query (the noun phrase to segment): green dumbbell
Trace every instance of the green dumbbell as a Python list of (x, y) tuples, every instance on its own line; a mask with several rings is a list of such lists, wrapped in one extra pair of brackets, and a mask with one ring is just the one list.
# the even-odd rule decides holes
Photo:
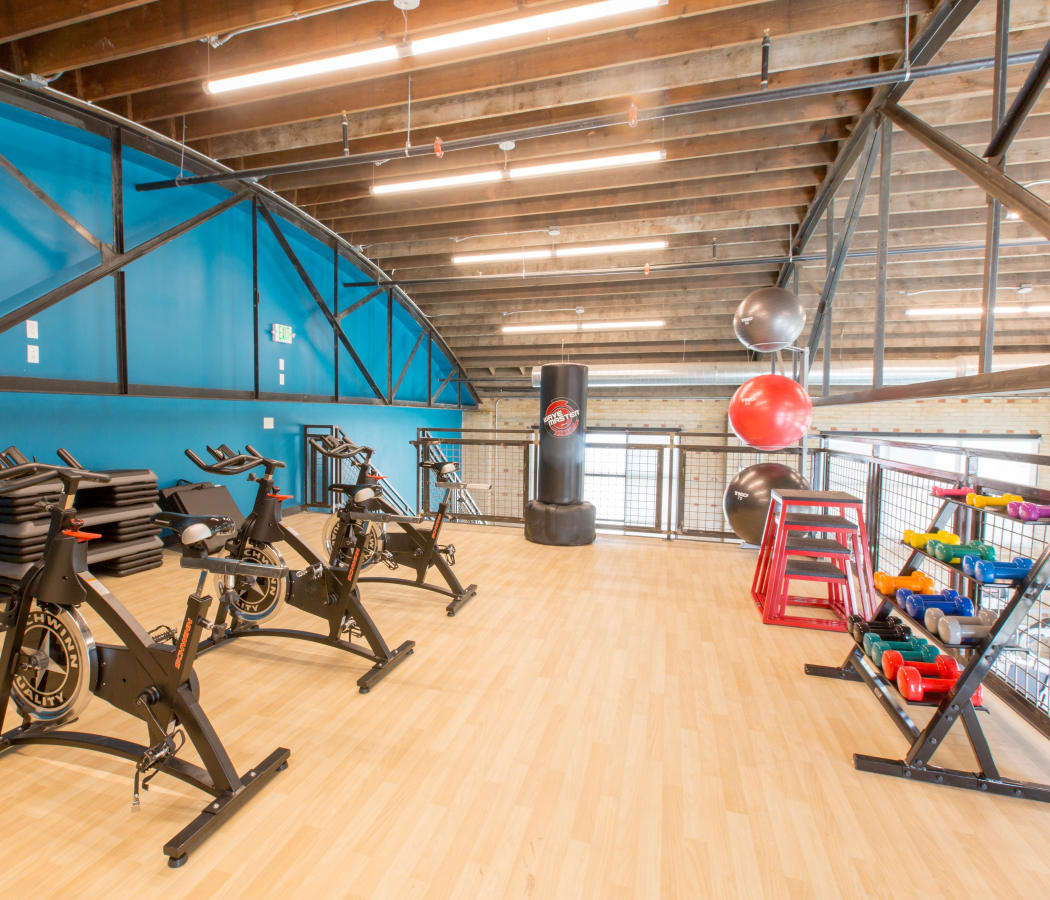
[(950, 563), (959, 563), (964, 555), (974, 555), (983, 560), (995, 561), (995, 550), (990, 544), (977, 540), (962, 544), (952, 544), (934, 540), (927, 543), (926, 552), (939, 560)]
[(928, 642), (925, 638), (914, 636), (908, 637), (907, 639), (898, 641), (888, 641), (885, 637), (873, 632), (865, 633), (861, 641), (864, 652), (871, 657), (873, 645), (878, 642), (890, 644), (893, 649), (910, 649)]

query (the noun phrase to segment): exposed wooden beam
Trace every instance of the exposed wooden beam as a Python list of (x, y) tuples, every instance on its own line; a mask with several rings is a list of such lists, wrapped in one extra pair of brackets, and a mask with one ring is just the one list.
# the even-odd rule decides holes
[(0, 6), (0, 42), (23, 39), (38, 33), (71, 26), (83, 22), (156, 2), (156, 0), (77, 0), (71, 3), (67, 0), (13, 0)]

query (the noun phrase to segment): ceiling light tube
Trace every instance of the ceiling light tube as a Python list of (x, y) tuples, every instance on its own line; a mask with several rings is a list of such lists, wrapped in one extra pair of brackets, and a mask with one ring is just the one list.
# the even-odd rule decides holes
[(556, 248), (554, 253), (558, 257), (568, 257), (588, 255), (614, 254), (632, 252), (663, 250), (667, 249), (669, 242), (662, 240), (655, 241), (642, 241), (630, 243), (614, 244), (598, 246), (593, 245), (585, 246), (564, 245)]
[(579, 331), (579, 323), (573, 322), (568, 323), (517, 325), (502, 326), (502, 333), (527, 333)]
[(371, 191), (375, 195), (406, 192), (420, 190), (435, 189), (500, 181), (503, 175), (502, 170), (490, 170), (478, 172), (402, 182), (378, 184), (372, 186)]
[(208, 93), (214, 94), (290, 80), (370, 65), (397, 59), (399, 54), (396, 46), (390, 45), (374, 49), (341, 55), (213, 80), (205, 81), (204, 88)]
[(666, 4), (667, 0), (606, 0), (541, 14), (533, 15), (416, 40), (411, 42), (411, 54), (416, 55), (458, 48), (489, 41), (504, 39), (590, 21), (610, 16), (647, 9)]
[(538, 249), (536, 250), (526, 250), (486, 253), (454, 256), (452, 260), (453, 264), (466, 264), (548, 258), (553, 255), (550, 249)]
[[(937, 317), (960, 316), (980, 316), (983, 309), (979, 306), (958, 307), (914, 307), (905, 311), (905, 315), (911, 317)], [(995, 315), (1017, 315), (1026, 311), (1022, 306), (998, 305), (995, 308)]]
[(510, 167), (508, 175), (511, 179), (535, 177), (587, 171), (657, 162), (665, 159), (666, 155), (664, 149), (631, 153), (527, 166)]
[(636, 321), (586, 322), (581, 324), (581, 329), (586, 331), (651, 329), (664, 327), (666, 321), (662, 320), (638, 320)]

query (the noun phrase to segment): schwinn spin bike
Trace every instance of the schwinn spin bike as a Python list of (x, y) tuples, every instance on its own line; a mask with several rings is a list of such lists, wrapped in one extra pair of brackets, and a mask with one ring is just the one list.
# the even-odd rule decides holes
[[(357, 585), (363, 561), (360, 553), (338, 564), (325, 564), (294, 530), (282, 521), (282, 502), (290, 496), (279, 494), (273, 476), (276, 469), (285, 467), (282, 461), (265, 458), (249, 444), (241, 454), (224, 444), (217, 449), (207, 448), (215, 462), (207, 463), (187, 448), (186, 456), (204, 471), (221, 476), (237, 475), (259, 467), (265, 469), (262, 478), (250, 473), (249, 480), (259, 482), (253, 510), (226, 544), (230, 558), (254, 564), (255, 575), (229, 575), (222, 571), (220, 559), (201, 558), (194, 564), (212, 568), (219, 576), (221, 606), (210, 637), (201, 643), (202, 654), (236, 637), (271, 636), (301, 639), (328, 645), (365, 658), (375, 665), (356, 681), (364, 694), (412, 653), (416, 642), (408, 640), (392, 651), (362, 603)], [(274, 616), (285, 603), (325, 620), (328, 626), (327, 634), (297, 630), (259, 627)], [(274, 544), (281, 541), (288, 543), (307, 563), (306, 568), (291, 573)], [(362, 637), (367, 647), (353, 640)]]
[[(363, 569), (381, 563), (394, 571), (402, 565), (415, 571), (414, 579), (363, 575), (358, 581), (398, 584), (430, 591), (452, 598), (446, 607), (447, 616), (454, 616), (459, 609), (477, 595), (477, 584), (463, 586), (452, 570), (455, 560), (455, 548), (453, 544), (439, 545), (438, 540), (447, 512), (450, 494), (455, 490), (463, 490), (472, 486), (450, 479), (458, 468), (455, 462), (426, 462), (419, 464), (426, 469), (433, 469), (437, 478), (436, 486), (446, 488), (433, 522), (427, 531), (418, 528), (427, 520), (421, 516), (405, 516), (383, 495), (382, 478), (370, 464), (375, 450), (332, 435), (307, 438), (317, 452), (331, 459), (350, 460), (359, 470), (356, 484), (333, 484), (328, 487), (331, 492), (345, 495), (344, 504), (328, 518), (323, 529), (324, 547), (334, 562), (350, 559), (359, 547), (364, 554)], [(435, 568), (445, 581), (447, 588), (425, 582), (428, 571)], [(387, 533), (386, 525), (397, 525), (402, 533)], [(373, 497), (360, 490), (367, 487), (376, 489)]]
[[(86, 545), (100, 535), (79, 531), (73, 500), (80, 482), (108, 483), (109, 475), (28, 461), (13, 447), (0, 454), (0, 494), (9, 494), (38, 485), (61, 486), (60, 502), (39, 501), (51, 517), (42, 560), (32, 566), (0, 619), (4, 640), (0, 660), (0, 733), (10, 698), (22, 716), (22, 725), (0, 734), (0, 754), (31, 744), (49, 744), (97, 751), (134, 761), (133, 808), (139, 805), (139, 793), (158, 772), (166, 773), (208, 793), (215, 799), (189, 824), (163, 846), (171, 867), (182, 866), (189, 852), (224, 823), (286, 765), (291, 751), (278, 747), (248, 773), (239, 776), (224, 747), (199, 704), (199, 684), (193, 669), (205, 613), (212, 599), (203, 595), (206, 575), (203, 571), (195, 593), (191, 594), (179, 630), (162, 627), (147, 633), (131, 614), (86, 568)], [(114, 736), (59, 729), (75, 721), (92, 694), (146, 722), (149, 744), (137, 744)], [(194, 517), (160, 514), (155, 521), (174, 529), (189, 547), (199, 547), (214, 534), (234, 530), (227, 517)], [(116, 634), (118, 644), (97, 644), (79, 609), (85, 604)], [(188, 740), (200, 758), (203, 768), (177, 756)]]

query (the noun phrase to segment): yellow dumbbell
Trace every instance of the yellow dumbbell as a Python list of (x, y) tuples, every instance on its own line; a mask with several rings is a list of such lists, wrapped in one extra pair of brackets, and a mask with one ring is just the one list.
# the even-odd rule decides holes
[(971, 493), (966, 496), (966, 504), (972, 506), (979, 508), (994, 507), (1004, 507), (1011, 502), (1023, 502), (1023, 498), (1017, 495), (1010, 494), (1006, 494), (999, 496), (988, 496)]
[(933, 533), (920, 533), (910, 530), (906, 530), (903, 535), (904, 542), (916, 549), (924, 549), (930, 541), (935, 540), (950, 544), (958, 544), (960, 541), (959, 537), (947, 531), (943, 530)]

